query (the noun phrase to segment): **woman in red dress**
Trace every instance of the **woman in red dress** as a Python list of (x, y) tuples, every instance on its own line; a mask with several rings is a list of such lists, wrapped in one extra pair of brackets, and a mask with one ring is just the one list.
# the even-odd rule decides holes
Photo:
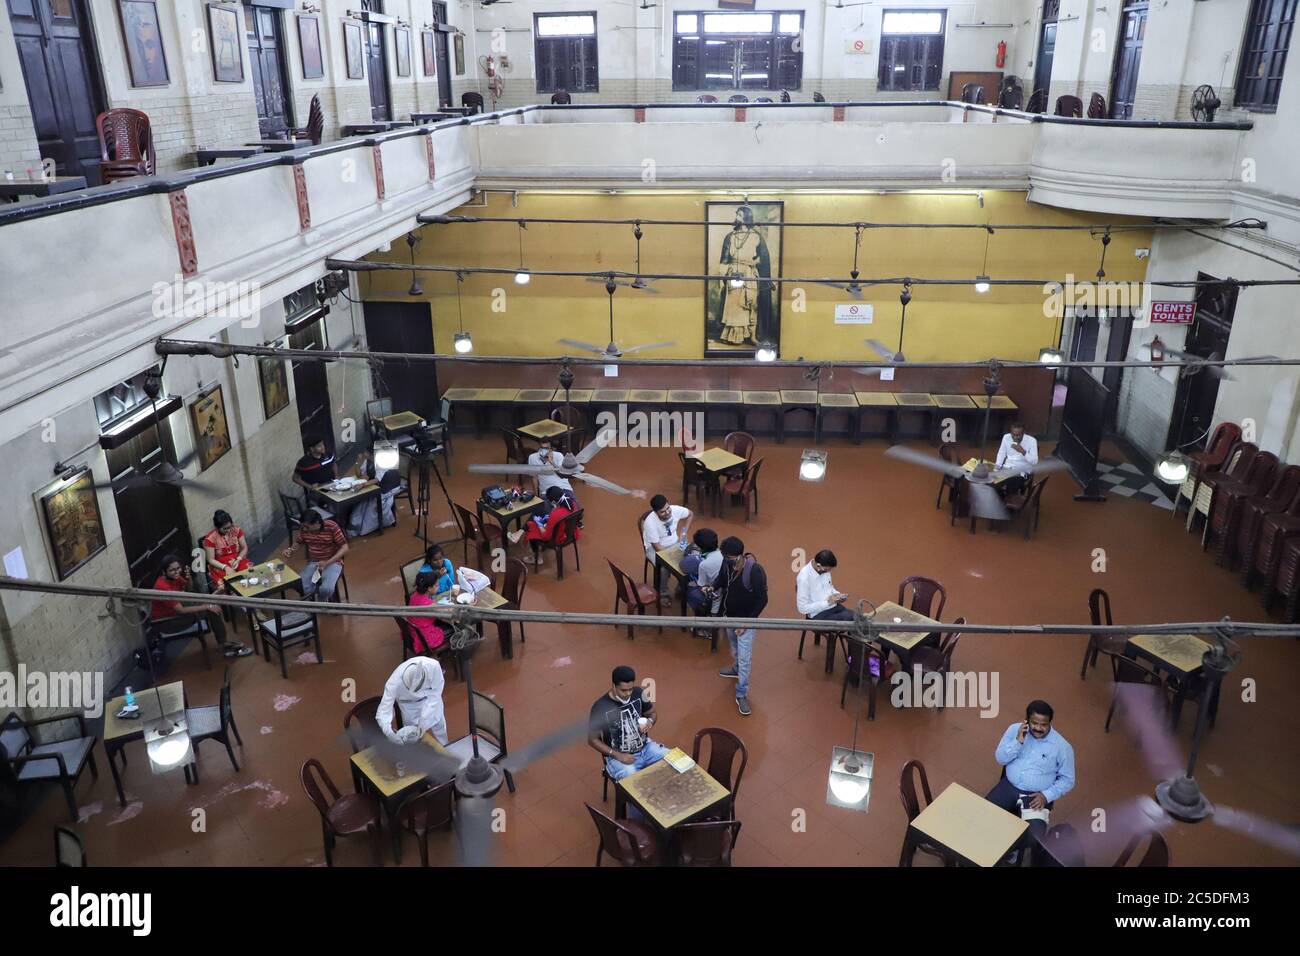
[(248, 557), (248, 547), (243, 530), (235, 525), (230, 514), (223, 510), (217, 510), (213, 518), (214, 528), (202, 540), (206, 556), (208, 572), (214, 587), (219, 590), (223, 589), (225, 577), (230, 574), (241, 572), (252, 567)]
[[(557, 538), (565, 518), (577, 510), (575, 501), (571, 493), (558, 486), (553, 486), (545, 493), (551, 509), (544, 515), (534, 516), (526, 525), (522, 532), (512, 532), (510, 538), (512, 542), (516, 542), (525, 536), (529, 543), (540, 542), (558, 544), (566, 542), (568, 538)], [(580, 537), (581, 531), (575, 528), (574, 533), (575, 538)]]

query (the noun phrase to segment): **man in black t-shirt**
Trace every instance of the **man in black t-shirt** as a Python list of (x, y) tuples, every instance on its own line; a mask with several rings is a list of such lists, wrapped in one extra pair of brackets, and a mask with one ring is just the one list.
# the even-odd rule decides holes
[(322, 439), (309, 440), (305, 455), (297, 462), (292, 480), (305, 489), (334, 480), (336, 475), (334, 454), (327, 452), (326, 442)]
[(612, 688), (593, 704), (590, 711), (588, 744), (605, 758), (606, 771), (611, 779), (618, 780), (661, 760), (668, 752), (668, 748), (650, 739), (649, 732), (657, 721), (658, 715), (651, 700), (645, 697), (641, 686), (637, 684), (634, 669), (623, 664), (612, 671)]

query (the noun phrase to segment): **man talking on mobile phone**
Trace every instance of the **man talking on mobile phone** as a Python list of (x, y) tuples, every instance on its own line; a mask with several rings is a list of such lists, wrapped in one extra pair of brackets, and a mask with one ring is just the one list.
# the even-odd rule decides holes
[(1030, 846), (1046, 832), (1047, 822), (1038, 814), (1051, 808), (1056, 801), (1075, 787), (1075, 764), (1073, 748), (1052, 726), (1054, 711), (1044, 700), (1034, 700), (1027, 705), (1025, 721), (1011, 724), (1003, 735), (995, 751), (995, 758), (1003, 768), (1003, 776), (985, 798), (1008, 812), (1023, 815), (1029, 811), (1029, 828), (1019, 847)]

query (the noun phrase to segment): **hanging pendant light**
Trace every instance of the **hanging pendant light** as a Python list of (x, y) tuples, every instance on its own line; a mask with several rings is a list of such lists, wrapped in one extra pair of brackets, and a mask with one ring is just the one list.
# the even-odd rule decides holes
[(473, 344), (470, 334), (463, 329), (463, 308), (461, 288), (465, 276), (464, 272), (458, 271), (456, 275), (459, 330), (453, 337), (453, 346), (456, 353), (465, 354), (473, 351)]
[(526, 222), (522, 219), (518, 221), (519, 229), (519, 271), (515, 274), (514, 279), (515, 283), (519, 285), (527, 285), (531, 279), (531, 275), (524, 265), (524, 257), (522, 241), (523, 237), (523, 232), (526, 228)]
[(988, 292), (991, 286), (990, 279), (987, 273), (987, 263), (989, 240), (993, 232), (992, 228), (986, 226), (986, 239), (982, 271), (975, 281), (974, 286), (977, 293), (983, 294)]
[(776, 346), (769, 342), (761, 342), (757, 347), (755, 354), (756, 360), (760, 362), (772, 362), (776, 360), (777, 356), (777, 351)]
[[(422, 296), (424, 291), (422, 282), (417, 271), (412, 267), (412, 280), (410, 288), (408, 290), (408, 295), (415, 297)], [(411, 265), (415, 267), (415, 250), (421, 239), (421, 237), (412, 232), (407, 235), (406, 240), (410, 253)]]

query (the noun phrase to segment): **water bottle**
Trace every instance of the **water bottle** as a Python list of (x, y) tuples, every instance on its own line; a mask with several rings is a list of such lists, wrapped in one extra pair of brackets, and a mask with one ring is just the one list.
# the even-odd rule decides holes
[(685, 533), (683, 533), (680, 538), (679, 545), (679, 549), (684, 553), (688, 545), (687, 541), (687, 537)]
[(126, 707), (131, 708), (136, 707), (136, 700), (131, 687), (128, 686), (125, 690), (125, 701)]

